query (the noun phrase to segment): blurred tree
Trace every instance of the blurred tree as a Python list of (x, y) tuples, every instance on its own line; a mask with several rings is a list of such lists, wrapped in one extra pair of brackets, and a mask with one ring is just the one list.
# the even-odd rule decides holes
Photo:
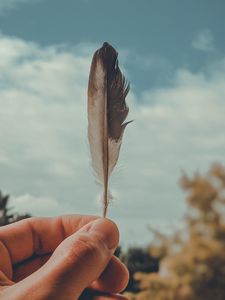
[(0, 192), (0, 226), (6, 225), (23, 219), (28, 218), (31, 216), (28, 214), (23, 214), (21, 215), (17, 213), (10, 213), (10, 212), (12, 209), (8, 207), (10, 196), (8, 195), (3, 195), (1, 191)]
[(138, 286), (137, 282), (134, 277), (134, 274), (139, 271), (140, 272), (147, 273), (154, 272), (158, 272), (159, 264), (159, 263), (158, 259), (151, 256), (148, 250), (148, 249), (137, 248), (133, 247), (135, 248), (129, 248), (128, 251), (120, 256), (121, 259), (127, 267), (129, 271), (130, 277), (127, 289), (129, 291), (135, 292), (140, 291), (139, 284)]
[(182, 233), (176, 233), (171, 239), (161, 236), (161, 243), (156, 245), (151, 246), (149, 251), (161, 257), (160, 270), (158, 274), (145, 274), (141, 272), (136, 273), (135, 277), (139, 284), (140, 292), (135, 294), (126, 294), (130, 299), (139, 300), (213, 300), (225, 300), (225, 169), (219, 165), (214, 165), (205, 176), (196, 174), (191, 178), (184, 174), (181, 180), (181, 186), (188, 194), (187, 198), (188, 210), (185, 216), (186, 230)]

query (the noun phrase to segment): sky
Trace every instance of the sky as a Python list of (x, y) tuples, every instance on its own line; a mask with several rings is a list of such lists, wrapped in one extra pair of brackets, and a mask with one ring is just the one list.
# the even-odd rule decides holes
[(185, 210), (185, 195), (179, 187), (179, 178), (184, 170), (191, 176), (195, 171), (204, 172), (215, 162), (225, 164), (225, 41), (224, 36), (225, 20), (224, 16), (225, 4), (223, 0), (210, 1), (206, 0), (166, 0), (117, 0), (113, 1), (99, 0), (0, 0), (0, 188), (2, 192), (11, 194), (11, 205), (19, 212), (28, 212), (36, 216), (50, 216), (75, 213), (100, 215), (101, 211), (99, 200), (102, 191), (96, 185), (91, 168), (87, 137), (87, 86), (89, 70), (93, 53), (106, 40), (118, 50), (120, 65), (132, 88), (126, 100), (130, 108), (129, 119), (135, 121), (126, 129), (118, 165), (111, 179), (111, 190), (114, 198), (109, 209), (109, 215), (120, 227), (122, 247), (148, 244), (151, 235), (147, 228), (147, 224), (165, 231), (172, 229), (180, 223)]

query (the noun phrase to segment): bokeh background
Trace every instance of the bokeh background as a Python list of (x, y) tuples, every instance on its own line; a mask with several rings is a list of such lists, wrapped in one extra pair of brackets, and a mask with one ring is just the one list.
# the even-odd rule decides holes
[(225, 163), (225, 99), (225, 41), (224, 36), (225, 20), (224, 16), (225, 4), (224, 0), (191, 0), (187, 1), (173, 0), (167, 1), (157, 0), (116, 0), (112, 1), (100, 0), (0, 0), (0, 190), (11, 195), (11, 204), (20, 213), (29, 213), (36, 216), (52, 216), (67, 213), (100, 214), (101, 208), (99, 203), (100, 189), (95, 184), (89, 160), (87, 137), (87, 108), (86, 99), (88, 75), (93, 52), (106, 40), (118, 50), (121, 67), (131, 85), (131, 90), (127, 100), (130, 107), (129, 119), (136, 120), (126, 129), (119, 162), (111, 181), (111, 188), (114, 198), (109, 210), (109, 217), (116, 221), (121, 229), (121, 246), (144, 245), (151, 239), (147, 224), (166, 232), (183, 224), (182, 217), (186, 208), (178, 182), (183, 170), (190, 174), (197, 170), (206, 171), (213, 162)]

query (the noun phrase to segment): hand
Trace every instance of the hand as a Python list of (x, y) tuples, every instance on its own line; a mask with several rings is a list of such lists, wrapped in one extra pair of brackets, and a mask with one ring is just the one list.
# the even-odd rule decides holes
[[(111, 220), (89, 216), (72, 215), (55, 218), (31, 218), (9, 225), (0, 228), (0, 300), (63, 300), (90, 299), (100, 300), (107, 299), (127, 299), (116, 294), (126, 287), (128, 280), (128, 272), (126, 268), (113, 254), (118, 244), (119, 234), (116, 226)], [(86, 288), (88, 288), (88, 297)], [(85, 290), (85, 294), (81, 295)]]

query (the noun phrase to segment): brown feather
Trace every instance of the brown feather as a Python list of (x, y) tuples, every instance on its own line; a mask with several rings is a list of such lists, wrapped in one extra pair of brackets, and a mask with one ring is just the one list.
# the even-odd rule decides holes
[(88, 135), (93, 168), (99, 181), (103, 186), (103, 216), (106, 216), (107, 209), (109, 201), (108, 185), (109, 177), (117, 162), (119, 154), (123, 133), (126, 126), (129, 122), (124, 123), (129, 110), (126, 104), (125, 99), (129, 91), (129, 87), (118, 65), (118, 54), (114, 48), (107, 43), (104, 43), (102, 47), (96, 51), (93, 57), (89, 78), (88, 95)]

